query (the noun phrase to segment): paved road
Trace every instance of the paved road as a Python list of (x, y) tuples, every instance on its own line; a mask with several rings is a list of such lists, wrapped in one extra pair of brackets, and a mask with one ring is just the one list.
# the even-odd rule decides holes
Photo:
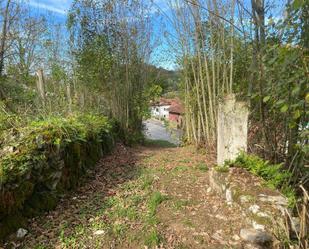
[(171, 132), (167, 130), (161, 122), (156, 120), (150, 119), (151, 120), (144, 121), (145, 128), (145, 132), (146, 138), (156, 140), (164, 140), (174, 144), (180, 144), (181, 132), (180, 130), (174, 130)]

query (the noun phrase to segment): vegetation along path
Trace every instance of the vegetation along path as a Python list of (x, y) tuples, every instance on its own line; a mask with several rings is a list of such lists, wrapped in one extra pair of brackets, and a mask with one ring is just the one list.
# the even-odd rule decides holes
[(102, 159), (80, 188), (64, 197), (55, 210), (32, 220), (27, 228), (29, 232), (22, 242), (9, 242), (6, 247), (31, 248), (191, 248), (243, 248), (239, 236), (240, 229), (246, 225), (242, 220), (240, 211), (235, 206), (229, 206), (210, 190), (208, 183), (208, 166), (212, 165), (212, 157), (207, 160), (192, 147), (175, 148), (162, 141), (153, 141), (144, 146), (129, 148), (119, 144), (111, 155)]

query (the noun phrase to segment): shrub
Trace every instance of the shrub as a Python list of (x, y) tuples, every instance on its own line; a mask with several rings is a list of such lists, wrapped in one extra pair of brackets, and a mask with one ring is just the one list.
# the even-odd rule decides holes
[(266, 182), (267, 186), (276, 189), (280, 190), (288, 199), (290, 206), (295, 206), (296, 200), (295, 193), (293, 189), (289, 184), (290, 179), (292, 175), (291, 173), (287, 171), (282, 168), (282, 164), (270, 164), (269, 161), (266, 161), (257, 156), (247, 154), (242, 152), (234, 161), (230, 161), (226, 162), (226, 165), (240, 167), (245, 169), (258, 176), (262, 177)]

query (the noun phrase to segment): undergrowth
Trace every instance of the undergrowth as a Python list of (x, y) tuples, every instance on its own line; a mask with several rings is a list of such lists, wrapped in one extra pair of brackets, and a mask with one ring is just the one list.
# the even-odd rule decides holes
[(59, 147), (64, 147), (70, 143), (75, 142), (85, 142), (89, 140), (100, 140), (103, 133), (109, 133), (112, 128), (106, 117), (87, 114), (89, 115), (73, 115), (67, 118), (59, 117), (47, 117), (43, 120), (38, 120), (30, 122), (27, 126), (18, 127), (14, 127), (14, 131), (10, 130), (6, 130), (7, 138), (6, 136), (5, 142), (2, 146), (7, 148), (6, 153), (0, 158), (0, 184), (4, 184), (13, 178), (14, 179), (19, 177), (27, 173), (34, 167), (39, 166), (38, 162), (44, 160), (45, 156), (42, 152), (45, 149), (51, 146)]
[(291, 173), (283, 169), (282, 164), (272, 164), (264, 160), (259, 157), (254, 155), (250, 155), (243, 152), (233, 161), (226, 161), (223, 167), (234, 166), (244, 168), (255, 175), (259, 176), (264, 179), (267, 186), (273, 189), (278, 189), (281, 193), (287, 197), (288, 201), (290, 207), (294, 207), (296, 203), (296, 195), (293, 187), (289, 185), (289, 182), (291, 177)]

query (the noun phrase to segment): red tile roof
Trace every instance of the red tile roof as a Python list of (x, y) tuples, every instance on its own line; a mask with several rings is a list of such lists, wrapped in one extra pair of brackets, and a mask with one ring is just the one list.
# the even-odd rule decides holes
[(180, 101), (178, 100), (174, 100), (176, 101), (173, 101), (171, 107), (167, 110), (171, 113), (182, 114), (184, 113), (184, 108)]

